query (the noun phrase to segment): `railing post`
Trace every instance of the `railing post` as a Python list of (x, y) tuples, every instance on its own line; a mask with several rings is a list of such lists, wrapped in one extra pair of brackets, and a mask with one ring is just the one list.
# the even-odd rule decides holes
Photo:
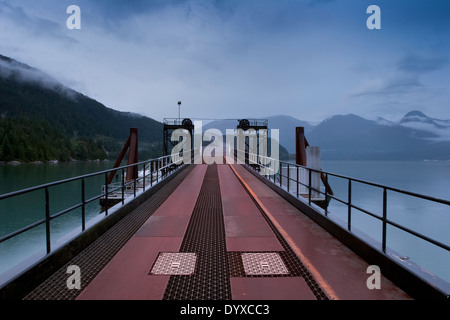
[(45, 221), (46, 229), (46, 251), (48, 255), (51, 251), (51, 247), (50, 228), (50, 210), (49, 195), (49, 191), (47, 186), (45, 189), (45, 215), (46, 223)]
[(163, 158), (163, 167), (165, 172), (164, 177), (167, 177), (168, 173), (167, 163), (167, 159), (165, 158)]
[(288, 162), (287, 169), (287, 190), (289, 194), (290, 191), (290, 166)]
[(328, 184), (328, 173), (326, 173), (325, 176), (325, 201), (327, 204), (325, 207), (325, 216), (327, 216), (328, 210), (328, 186), (327, 188)]
[[(276, 176), (277, 174), (274, 169), (273, 174), (273, 181), (275, 185), (276, 183)], [(281, 162), (278, 167), (279, 168), (278, 172), (281, 173)], [(275, 159), (272, 161), (276, 161)]]
[(282, 187), (282, 175), (283, 177), (282, 170), (282, 164), (280, 161), (280, 175), (279, 173), (280, 177), (279, 182), (280, 187)]
[(158, 184), (159, 180), (159, 164), (160, 160), (158, 158), (156, 161), (156, 175), (157, 173), (156, 177), (156, 181)]
[(108, 214), (108, 175), (109, 174), (105, 173), (105, 216), (109, 215)]
[(352, 186), (351, 179), (348, 179), (348, 204), (347, 202), (348, 208), (348, 230), (351, 231), (351, 212), (352, 194)]
[(386, 242), (387, 222), (387, 192), (386, 188), (383, 188), (383, 211), (382, 230), (382, 250), (385, 254), (386, 250)]
[(137, 180), (135, 177), (133, 180), (133, 194), (135, 198), (136, 196), (137, 181)]
[(122, 205), (124, 205), (125, 193), (125, 177), (124, 170), (122, 167), (121, 183), (122, 202)]
[(153, 179), (154, 167), (154, 163), (155, 163), (153, 159), (150, 163), (150, 186), (153, 186)]
[[(272, 171), (273, 182), (275, 183), (276, 179), (275, 174), (276, 176), (275, 170)], [(270, 175), (269, 177), (269, 182), (270, 180)], [(273, 161), (275, 161), (274, 159)]]
[(146, 163), (144, 163), (143, 168), (143, 191), (145, 191), (145, 181), (146, 173), (145, 175), (146, 169)]
[(308, 189), (309, 189), (308, 193), (309, 205), (311, 205), (312, 192), (311, 187), (312, 173), (311, 169), (308, 169), (309, 175), (309, 180), (308, 185), (309, 183)]
[(85, 215), (85, 207), (86, 203), (85, 194), (85, 180), (86, 179), (82, 178), (81, 190), (82, 210), (82, 231), (85, 231), (86, 218)]
[(295, 166), (297, 167), (297, 198), (299, 198), (299, 166)]

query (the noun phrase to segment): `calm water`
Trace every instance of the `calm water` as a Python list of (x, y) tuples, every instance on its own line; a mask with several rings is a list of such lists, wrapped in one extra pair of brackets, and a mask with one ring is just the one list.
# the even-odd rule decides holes
[[(48, 164), (25, 164), (0, 166), (0, 194), (3, 194), (51, 182), (109, 169), (113, 166), (113, 162), (78, 162), (74, 163)], [(45, 255), (46, 240), (45, 235), (45, 224), (21, 234), (0, 244), (0, 284), (17, 271), (17, 265), (22, 263), (21, 267)], [(40, 190), (11, 199), (7, 199), (0, 202), (0, 237), (45, 218), (45, 190)], [(49, 188), (50, 214), (55, 214), (67, 208), (81, 203), (81, 182), (77, 181)], [(69, 233), (81, 227), (81, 207), (61, 217), (51, 221), (51, 235), (52, 247), (56, 246), (59, 240)], [(86, 179), (86, 199), (91, 199), (101, 193), (101, 187), (104, 183), (104, 175)], [(99, 217), (101, 210), (98, 199), (86, 206), (86, 220), (91, 220)]]
[[(322, 161), (323, 170), (377, 183), (408, 191), (446, 200), (450, 200), (450, 161), (413, 161), (409, 162), (371, 161)], [(387, 216), (390, 220), (447, 245), (450, 245), (450, 206), (416, 198), (394, 192), (388, 191), (387, 196)], [(429, 244), (394, 227), (388, 225), (387, 236), (387, 246), (403, 256), (409, 257), (411, 261), (420, 265), (450, 283), (450, 253), (443, 249)], [(352, 203), (381, 217), (383, 210), (382, 205), (383, 193), (382, 189), (368, 186), (352, 182)], [(376, 219), (352, 208), (352, 225), (366, 234), (373, 240), (380, 242), (382, 233), (382, 224)], [(344, 180), (330, 177), (329, 182), (337, 198), (347, 201), (348, 197), (348, 182)], [(332, 199), (329, 209), (331, 218), (342, 221), (346, 226), (348, 214), (347, 207)]]
[[(352, 161), (322, 161), (323, 170), (390, 186), (439, 198), (450, 200), (450, 161), (410, 162)], [(419, 200), (406, 196), (388, 192), (388, 203), (387, 210), (389, 219), (446, 244), (450, 244), (450, 207), (423, 200)], [(26, 164), (15, 166), (0, 166), (0, 194), (58, 180), (111, 168), (114, 163), (88, 163), (81, 162), (55, 165), (47, 164), (34, 165)], [(431, 245), (390, 227), (388, 230), (387, 245), (401, 255), (433, 272), (450, 283), (450, 253)], [(0, 237), (43, 218), (45, 213), (45, 195), (42, 190), (13, 200), (0, 201)], [(45, 246), (45, 232), (43, 226), (0, 244), (0, 284), (9, 274), (9, 270), (34, 254), (40, 256)], [(64, 208), (78, 204), (81, 200), (81, 186), (79, 181), (50, 189), (50, 208), (53, 215)], [(381, 216), (382, 212), (382, 190), (353, 183), (352, 188), (352, 203)], [(81, 208), (51, 222), (52, 244), (56, 243), (62, 236), (81, 226)], [(352, 227), (360, 230), (376, 241), (381, 239), (381, 223), (353, 209), (352, 216)], [(332, 199), (329, 208), (329, 217), (347, 223), (347, 208)], [(329, 181), (336, 197), (347, 200), (347, 181), (329, 177)], [(99, 194), (105, 177), (98, 177), (86, 181), (88, 199)], [(97, 199), (87, 209), (87, 219), (99, 217), (100, 209)]]

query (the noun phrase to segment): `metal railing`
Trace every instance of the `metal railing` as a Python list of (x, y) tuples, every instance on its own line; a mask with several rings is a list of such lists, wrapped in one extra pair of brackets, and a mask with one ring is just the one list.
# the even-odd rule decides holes
[(163, 123), (164, 125), (181, 126), (185, 126), (189, 127), (193, 125), (193, 123), (191, 119), (187, 118), (165, 118), (163, 119)]
[(247, 119), (249, 124), (251, 128), (252, 127), (268, 126), (268, 120), (266, 119)]
[[(438, 247), (450, 252), (450, 247), (449, 245), (420, 233), (391, 220), (388, 216), (388, 192), (392, 192), (445, 205), (450, 209), (450, 201), (403, 190), (396, 188), (342, 175), (315, 169), (258, 155), (249, 155), (250, 167), (264, 173), (264, 177), (283, 188), (300, 199), (304, 198), (310, 206), (314, 201), (314, 194), (323, 196), (325, 201), (335, 200), (347, 207), (347, 217), (346, 226), (348, 231), (352, 232), (352, 213), (354, 209), (380, 221), (382, 226), (381, 235), (381, 249), (386, 254), (388, 226), (392, 226)], [(382, 192), (382, 212), (381, 216), (354, 204), (352, 196), (353, 185), (355, 182), (380, 189)], [(347, 199), (342, 199), (329, 193), (328, 188), (312, 185), (313, 180), (313, 175), (325, 175), (325, 185), (328, 185), (329, 176), (345, 180), (347, 184)], [(306, 188), (308, 193), (301, 195), (300, 189), (302, 186)], [(324, 215), (328, 214), (327, 208), (324, 208)], [(272, 167), (277, 167), (278, 171), (274, 172)], [(272, 161), (276, 162), (279, 166), (274, 166)], [(306, 177), (302, 182), (301, 176)], [(259, 170), (263, 168), (266, 170)]]
[[(87, 205), (95, 201), (103, 200), (105, 209), (101, 214), (108, 216), (111, 203), (113, 199), (112, 195), (118, 196), (123, 206), (128, 197), (136, 197), (139, 190), (143, 192), (154, 185), (158, 183), (182, 166), (181, 162), (172, 163), (171, 155), (159, 158), (111, 169), (67, 179), (45, 184), (9, 193), (0, 195), (0, 202), (7, 199), (11, 199), (38, 191), (43, 191), (42, 198), (42, 202), (45, 203), (45, 217), (28, 225), (0, 237), (0, 243), (4, 242), (42, 225), (45, 225), (45, 246), (47, 255), (52, 252), (51, 226), (51, 221), (81, 208), (81, 232), (86, 231), (86, 209)], [(51, 198), (50, 193), (51, 188), (58, 186), (70, 184), (79, 182), (79, 189), (81, 193), (81, 198), (79, 202), (54, 214), (51, 214), (50, 205), (52, 199), (56, 199), (58, 196)], [(100, 177), (104, 176), (105, 185), (100, 189), (100, 194), (86, 200), (86, 179), (94, 177)], [(127, 182), (125, 180), (125, 172), (128, 167), (137, 167), (139, 173), (138, 177)], [(121, 173), (121, 183), (108, 184), (108, 177), (111, 172)]]

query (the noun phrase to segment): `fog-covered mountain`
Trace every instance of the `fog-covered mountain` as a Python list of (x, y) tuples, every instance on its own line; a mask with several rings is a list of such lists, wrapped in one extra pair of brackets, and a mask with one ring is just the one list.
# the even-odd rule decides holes
[(10, 58), (0, 55), (0, 161), (43, 161), (56, 159), (63, 161), (74, 159), (82, 160), (93, 159), (116, 158), (128, 136), (130, 127), (137, 127), (139, 131), (139, 140), (140, 154), (143, 158), (158, 156), (162, 153), (162, 123), (149, 118), (134, 114), (113, 110), (90, 98), (62, 85), (45, 73), (39, 70)]
[(435, 148), (436, 145), (428, 140), (432, 135), (426, 132), (404, 127), (398, 124), (381, 124), (377, 121), (367, 120), (355, 115), (342, 115), (332, 117), (319, 124), (307, 137), (310, 144), (320, 146), (322, 153), (323, 159), (352, 159), (359, 160), (363, 159), (382, 160), (398, 160), (434, 158), (438, 156), (439, 148)]
[[(279, 116), (267, 117), (269, 129), (280, 129), (280, 144), (291, 153), (295, 153), (295, 127), (304, 127), (306, 137), (310, 145), (321, 146), (322, 159), (369, 160), (423, 160), (428, 159), (445, 160), (450, 159), (450, 120), (435, 119), (428, 117), (418, 110), (407, 113), (398, 123), (379, 118), (375, 120), (369, 120), (353, 114), (332, 116), (317, 125), (288, 116)], [(204, 130), (215, 127), (225, 133), (225, 129), (235, 129), (237, 125), (237, 120), (225, 120), (223, 121), (215, 121), (204, 126)]]
[(355, 115), (342, 115), (334, 116), (324, 121), (314, 128), (307, 136), (310, 144), (321, 146), (323, 159), (347, 159), (396, 160), (423, 160), (427, 159), (440, 160), (450, 159), (450, 121), (430, 118), (418, 111), (412, 111), (405, 115), (398, 123), (387, 121), (381, 118), (377, 120), (368, 120)]
[(450, 141), (450, 120), (443, 120), (439, 119), (431, 118), (419, 111), (412, 111), (405, 115), (401, 120), (399, 124), (405, 127), (427, 132), (433, 134), (434, 136), (431, 140), (438, 141)]

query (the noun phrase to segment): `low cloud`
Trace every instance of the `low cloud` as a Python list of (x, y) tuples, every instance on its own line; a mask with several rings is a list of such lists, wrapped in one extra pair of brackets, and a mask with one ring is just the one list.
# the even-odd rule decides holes
[[(445, 53), (448, 41), (440, 29), (436, 36), (442, 36), (444, 48), (441, 53), (407, 54), (404, 48), (430, 48), (429, 21), (420, 23), (421, 33), (403, 32), (388, 11), (415, 0), (384, 4), (383, 26), (390, 27), (390, 32), (368, 32), (366, 26), (366, 8), (356, 1), (318, 0), (293, 1), (259, 0), (136, 0), (132, 1), (112, 0), (76, 0), (82, 11), (82, 30), (70, 31), (66, 28), (66, 8), (74, 1), (28, 0), (0, 1), (0, 53), (29, 64), (53, 76), (60, 82), (117, 110), (137, 112), (158, 120), (177, 115), (177, 101), (183, 100), (183, 115), (219, 118), (240, 117), (243, 112), (255, 116), (266, 114), (281, 113), (316, 121), (338, 112), (373, 113), (375, 106), (381, 106), (390, 112), (404, 113), (398, 106), (403, 105), (409, 111), (412, 105), (422, 106), (424, 101), (439, 112), (446, 112), (449, 97), (444, 88), (448, 87), (448, 78), (442, 70), (449, 65)], [(40, 75), (24, 71), (21, 77), (47, 83)], [(364, 66), (366, 71), (350, 69), (355, 63)], [(413, 29), (418, 25), (415, 20), (411, 22)]]
[(446, 126), (442, 125), (438, 126), (434, 124), (427, 123), (421, 122), (410, 122), (406, 123), (401, 123), (402, 126), (417, 130), (428, 132), (436, 136), (428, 139), (435, 142), (450, 141), (450, 122), (446, 122)]
[[(15, 28), (19, 28), (31, 34), (35, 37), (41, 37), (45, 35), (45, 37), (67, 44), (74, 44), (78, 42), (76, 40), (68, 36), (66, 32), (65, 23), (59, 23), (56, 21), (39, 16), (31, 14), (22, 7), (9, 4), (4, 1), (0, 1), (0, 16), (3, 24), (10, 24), (15, 25)], [(65, 16), (62, 15), (61, 21), (65, 22)]]
[(375, 80), (372, 78), (361, 83), (359, 87), (350, 94), (355, 97), (360, 97), (369, 95), (373, 96), (378, 95), (382, 96), (403, 95), (427, 89), (427, 85), (423, 82), (422, 77), (425, 74), (440, 70), (444, 68), (448, 65), (448, 59), (444, 57), (439, 57), (431, 56), (427, 57), (414, 54), (408, 54), (403, 57), (394, 63), (394, 67), (393, 71), (383, 73), (382, 76), (378, 76)]
[(419, 74), (423, 74), (439, 70), (447, 66), (449, 61), (447, 57), (423, 57), (413, 54), (409, 54), (398, 61), (397, 67), (399, 71), (407, 73)]
[(48, 75), (38, 70), (16, 61), (2, 56), (0, 56), (0, 77), (5, 78), (12, 78), (17, 81), (24, 83), (36, 84), (44, 88), (52, 90), (65, 95), (73, 99), (76, 97), (76, 92), (64, 86), (56, 80)]
[(350, 94), (354, 97), (373, 96), (383, 96), (402, 95), (410, 93), (417, 90), (425, 87), (417, 75), (411, 75), (398, 74), (387, 78), (389, 79), (368, 80), (364, 82)]

